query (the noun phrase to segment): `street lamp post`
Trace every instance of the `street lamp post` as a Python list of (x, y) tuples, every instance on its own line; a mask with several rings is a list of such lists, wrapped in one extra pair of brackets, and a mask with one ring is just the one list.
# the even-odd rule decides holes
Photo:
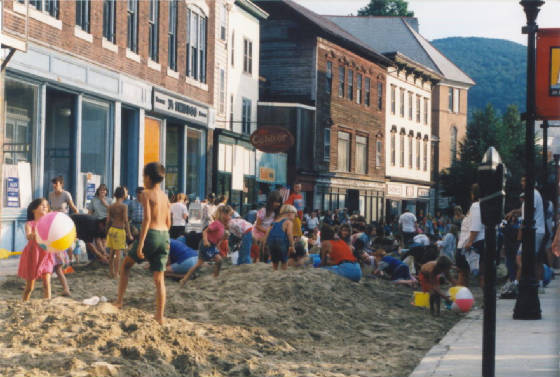
[(535, 165), (535, 149), (534, 144), (536, 109), (535, 94), (536, 48), (536, 36), (537, 28), (536, 19), (540, 9), (544, 2), (540, 0), (522, 0), (520, 3), (523, 7), (527, 20), (527, 25), (521, 30), (528, 35), (527, 60), (526, 135), (525, 139), (526, 145), (526, 176), (524, 214), (523, 226), (522, 267), (521, 278), (519, 284), (519, 293), (513, 313), (513, 319), (541, 319), (541, 312), (538, 294), (538, 283), (536, 279), (535, 259), (535, 232), (534, 209)]

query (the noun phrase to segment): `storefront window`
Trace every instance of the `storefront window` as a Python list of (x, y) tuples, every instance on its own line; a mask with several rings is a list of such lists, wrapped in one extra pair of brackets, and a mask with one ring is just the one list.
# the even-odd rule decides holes
[(46, 109), (46, 116), (44, 168), (44, 193), (45, 197), (52, 190), (51, 179), (59, 175), (63, 176), (65, 183), (65, 189), (75, 195), (74, 176), (74, 144), (75, 95), (53, 90), (47, 90)]
[(181, 190), (181, 170), (181, 148), (182, 134), (181, 129), (177, 126), (168, 125), (166, 129), (166, 168), (165, 189), (169, 192), (175, 194), (179, 193)]
[(109, 107), (108, 105), (84, 101), (82, 111), (81, 167), (80, 172), (85, 173), (90, 172), (101, 177), (101, 183), (108, 183), (107, 166), (110, 160), (109, 156), (110, 152), (107, 147), (109, 145), (107, 135), (109, 119)]
[(202, 154), (203, 136), (201, 132), (190, 128), (187, 131), (187, 172), (186, 193), (195, 195), (202, 199), (204, 195), (203, 190), (205, 177), (202, 166)]

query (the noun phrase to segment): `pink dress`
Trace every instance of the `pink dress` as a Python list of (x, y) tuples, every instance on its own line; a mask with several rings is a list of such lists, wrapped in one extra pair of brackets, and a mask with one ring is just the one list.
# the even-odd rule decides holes
[[(261, 220), (261, 226), (266, 229), (270, 228), (275, 218), (275, 213), (273, 212), (270, 216), (266, 216), (266, 208), (261, 208), (257, 213), (257, 218)], [(255, 220), (255, 223), (252, 229), (253, 237), (257, 240), (262, 240), (265, 236), (266, 234), (258, 230), (256, 226), (257, 222)]]
[[(46, 273), (52, 273), (54, 262), (54, 257), (52, 253), (47, 252), (40, 248), (36, 241), (32, 240), (29, 240), (20, 257), (18, 269), (18, 276), (26, 280), (35, 280), (41, 278)], [(36, 226), (36, 221), (29, 221), (28, 223), (34, 230)]]

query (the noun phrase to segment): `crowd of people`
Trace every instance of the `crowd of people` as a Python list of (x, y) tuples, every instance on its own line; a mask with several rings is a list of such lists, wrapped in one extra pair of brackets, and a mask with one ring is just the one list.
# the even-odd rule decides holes
[[(227, 204), (227, 197), (210, 194), (197, 205), (202, 232), (188, 231), (189, 213), (186, 194), (178, 193), (170, 200), (160, 187), (166, 172), (160, 163), (150, 163), (144, 167), (144, 186), (136, 190), (134, 199), (128, 199), (128, 190), (122, 185), (115, 190), (112, 199), (107, 196), (107, 187), (101, 184), (87, 207), (89, 214), (80, 214), (64, 186), (62, 176), (52, 179), (53, 190), (47, 198), (36, 199), (29, 205), (26, 232), (28, 243), (22, 255), (18, 272), (27, 282), (22, 299), (28, 300), (37, 279), (43, 279), (45, 298), (51, 298), (50, 275), (56, 273), (63, 287), (63, 295), (71, 295), (62, 266), (73, 262), (75, 252), (71, 249), (55, 254), (42, 250), (36, 242), (36, 224), (49, 210), (69, 213), (76, 226), (77, 237), (85, 243), (89, 258), (108, 265), (109, 276), (119, 279), (116, 306), (122, 307), (131, 268), (136, 263), (149, 262), (156, 288), (156, 320), (162, 323), (165, 304), (165, 276), (177, 279), (182, 287), (204, 263), (213, 263), (213, 276), (218, 277), (224, 259), (231, 258), (233, 264), (270, 263), (272, 270), (311, 267), (322, 268), (356, 282), (364, 277), (385, 278), (397, 284), (415, 287), (419, 284), (432, 297), (449, 301), (450, 297), (440, 287), (441, 278), (445, 276), (451, 284), (469, 285), (471, 273), (478, 274), (483, 286), (484, 250), (484, 227), (481, 221), (478, 185), (473, 185), (471, 192), (472, 204), (465, 215), (458, 205), (449, 216), (438, 211), (435, 216), (413, 213), (405, 209), (401, 215), (388, 221), (367, 223), (364, 217), (344, 209), (329, 211), (306, 210), (300, 184), (296, 182), (289, 194), (273, 191), (269, 193), (265, 204), (248, 212), (244, 219)], [(499, 246), (503, 248), (510, 279), (514, 282), (519, 280), (520, 262), (520, 219), (524, 211), (520, 208), (507, 214), (500, 229)], [(545, 222), (548, 203), (544, 204), (537, 190), (535, 200), (538, 247), (553, 230)], [(549, 235), (547, 248), (560, 247), (560, 237), (553, 242)]]

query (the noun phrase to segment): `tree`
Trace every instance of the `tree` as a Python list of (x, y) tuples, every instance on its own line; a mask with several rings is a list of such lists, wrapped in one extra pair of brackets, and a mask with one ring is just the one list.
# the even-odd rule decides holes
[(410, 17), (414, 17), (414, 12), (407, 9), (408, 5), (407, 1), (403, 0), (370, 0), (369, 4), (359, 10), (358, 11), (358, 16), (393, 16)]
[[(510, 105), (503, 116), (499, 116), (495, 111), (492, 105), (488, 104), (484, 110), (475, 111), (472, 118), (467, 127), (467, 134), (460, 144), (460, 159), (454, 161), (451, 167), (440, 175), (442, 185), (445, 195), (454, 197), (456, 203), (461, 205), (464, 210), (469, 208), (470, 202), (469, 190), (471, 185), (477, 182), (477, 170), (484, 154), (490, 146), (495, 146), (508, 170), (508, 175), (506, 183), (506, 210), (519, 207), (519, 195), (521, 191), (520, 180), (525, 170), (525, 130), (524, 125), (521, 121), (519, 111), (515, 105)], [(536, 156), (540, 153), (537, 147)]]

